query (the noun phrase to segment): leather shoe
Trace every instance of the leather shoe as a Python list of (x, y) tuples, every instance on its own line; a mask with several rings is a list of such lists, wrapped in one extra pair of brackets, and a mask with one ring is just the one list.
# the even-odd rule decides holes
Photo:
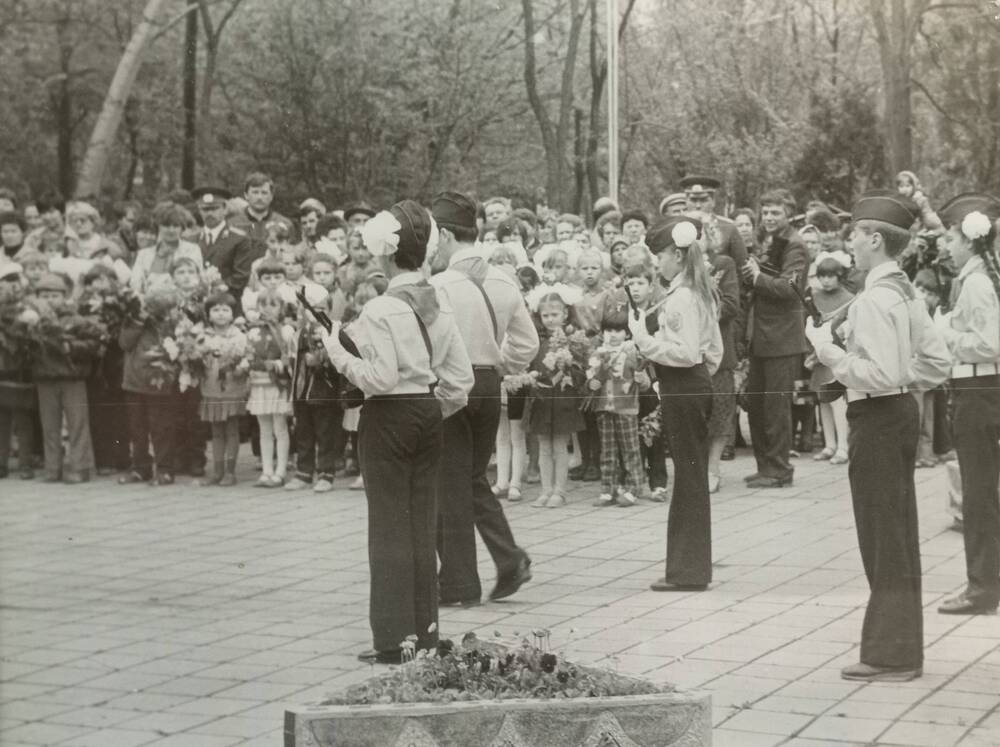
[(401, 650), (387, 651), (380, 651), (373, 649), (369, 649), (358, 654), (357, 659), (362, 662), (372, 664), (382, 664), (397, 665), (402, 663), (402, 655)]
[(489, 599), (494, 601), (508, 597), (514, 594), (521, 586), (532, 578), (530, 570), (531, 559), (524, 555), (513, 573), (505, 577), (498, 578), (496, 585), (490, 594)]
[(677, 592), (704, 591), (708, 589), (708, 584), (693, 584), (689, 585), (683, 584), (676, 584), (668, 582), (663, 577), (650, 585), (651, 590), (659, 592)]
[(743, 481), (746, 483), (761, 477), (761, 475), (758, 471), (749, 475), (743, 477)]
[(779, 478), (760, 475), (747, 481), (745, 485), (749, 488), (780, 488), (792, 485), (792, 477)]
[(922, 668), (878, 667), (862, 663), (858, 663), (843, 668), (840, 673), (843, 679), (855, 681), (876, 682), (905, 682), (913, 680), (922, 676)]
[(990, 604), (982, 601), (977, 601), (968, 597), (965, 592), (955, 597), (944, 601), (939, 607), (938, 612), (942, 614), (967, 615), (986, 614), (994, 614), (997, 610), (997, 603)]

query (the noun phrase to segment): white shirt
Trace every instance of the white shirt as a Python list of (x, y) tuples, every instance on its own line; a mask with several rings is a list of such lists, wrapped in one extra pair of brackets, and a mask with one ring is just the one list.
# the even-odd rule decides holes
[(848, 310), (847, 320), (838, 330), (845, 343), (845, 350), (831, 342), (822, 345), (815, 351), (819, 360), (830, 368), (837, 380), (847, 386), (849, 401), (855, 395), (891, 393), (913, 384), (922, 389), (936, 386), (944, 381), (950, 369), (950, 357), (941, 334), (935, 330), (922, 300), (918, 298), (909, 301), (901, 293), (886, 285), (886, 280), (895, 275), (889, 282), (910, 283), (894, 261), (881, 264), (871, 270), (866, 278), (864, 291), (858, 295)]
[(226, 226), (226, 221), (220, 221), (220, 223), (213, 229), (206, 226), (203, 229), (203, 234), (202, 239), (207, 246), (212, 246), (219, 238)]
[[(325, 346), (335, 367), (369, 397), (378, 395), (427, 393), (436, 380), (435, 396), (440, 402), (443, 416), (447, 417), (465, 406), (474, 381), (473, 372), (450, 306), (439, 295), (440, 311), (434, 322), (427, 327), (434, 359), (429, 361), (426, 346), (413, 310), (404, 300), (383, 294), (365, 304), (359, 317), (351, 324), (349, 332), (362, 357), (357, 358), (348, 353), (334, 335), (324, 338)], [(407, 272), (396, 276), (389, 283), (389, 289), (408, 284), (417, 284), (424, 279), (420, 272)]]
[(723, 343), (717, 317), (712, 309), (696, 296), (695, 292), (683, 282), (683, 276), (679, 274), (672, 280), (665, 299), (650, 311), (658, 314), (659, 328), (655, 335), (638, 337), (637, 342), (638, 351), (646, 358), (661, 365), (678, 368), (689, 368), (704, 362), (711, 376), (717, 371), (723, 357)]
[(960, 288), (954, 309), (946, 315), (940, 326), (955, 363), (992, 363), (1000, 360), (1000, 303), (981, 257), (973, 256), (962, 268), (957, 278)]
[[(487, 263), (476, 248), (457, 250), (451, 257), (448, 270), (431, 277), (430, 282), (437, 290), (439, 297), (455, 310), (455, 319), (470, 360), (475, 365), (501, 368), (508, 373), (520, 373), (527, 369), (537, 353), (539, 345), (537, 332), (515, 281), (500, 269)], [(497, 329), (495, 336), (492, 321), (483, 295), (470, 277), (479, 278), (493, 308), (496, 317)]]

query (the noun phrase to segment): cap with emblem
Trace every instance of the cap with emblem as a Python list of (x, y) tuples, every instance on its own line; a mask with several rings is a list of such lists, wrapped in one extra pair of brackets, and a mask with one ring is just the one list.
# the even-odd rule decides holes
[(321, 216), (326, 213), (326, 207), (322, 202), (315, 198), (310, 197), (304, 200), (299, 206), (299, 216), (303, 217), (308, 214), (314, 212)]
[[(700, 237), (702, 232), (702, 224), (700, 220), (687, 216), (669, 216), (660, 220), (647, 232), (646, 243), (652, 253), (657, 254), (671, 247), (678, 247), (677, 236), (686, 233), (690, 233), (693, 227), (695, 238)], [(689, 229), (677, 231), (684, 224), (689, 224)], [(679, 248), (687, 248), (691, 243), (687, 243)]]
[(908, 230), (920, 216), (920, 210), (914, 201), (894, 191), (888, 190), (874, 190), (865, 193), (855, 204), (852, 209), (851, 219), (855, 222), (863, 220), (872, 220), (890, 224)]
[(680, 180), (680, 188), (684, 189), (687, 196), (713, 193), (721, 187), (721, 182), (717, 179), (713, 177), (702, 175), (689, 175)]
[(343, 216), (345, 221), (350, 221), (351, 217), (358, 214), (362, 214), (370, 218), (375, 217), (375, 211), (366, 202), (358, 202), (346, 208)]
[(662, 215), (671, 207), (679, 205), (686, 205), (687, 199), (686, 194), (681, 192), (670, 194), (662, 200), (659, 206), (659, 213)]
[(962, 193), (948, 201), (938, 212), (939, 217), (946, 228), (961, 224), (968, 215), (974, 212), (980, 213), (987, 217), (991, 222), (996, 222), (1000, 217), (1000, 199), (994, 196), (982, 193), (970, 193)]
[(219, 187), (202, 187), (196, 189), (192, 192), (192, 196), (199, 207), (203, 206), (208, 207), (218, 206), (224, 208), (227, 200), (232, 199), (232, 194), (226, 189)]
[(477, 225), (476, 220), (477, 203), (474, 199), (463, 193), (447, 191), (435, 196), (432, 202), (432, 215), (439, 226), (475, 229)]

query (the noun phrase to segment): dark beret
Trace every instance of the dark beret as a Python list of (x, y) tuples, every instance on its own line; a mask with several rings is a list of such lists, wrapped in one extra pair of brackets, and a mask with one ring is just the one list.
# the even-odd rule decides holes
[(404, 200), (393, 205), (389, 210), (401, 225), (399, 249), (409, 252), (419, 252), (426, 251), (427, 243), (430, 237), (431, 229), (430, 215), (420, 204), (412, 200)]
[(996, 222), (1000, 217), (1000, 199), (988, 194), (971, 192), (961, 194), (948, 201), (938, 212), (939, 217), (946, 228), (961, 224), (965, 217), (969, 214), (977, 211), (987, 216), (991, 222)]
[(713, 177), (704, 175), (689, 175), (680, 180), (680, 187), (686, 191), (697, 192), (713, 191), (720, 188), (721, 182), (717, 179)]
[(920, 215), (920, 210), (914, 201), (894, 191), (888, 190), (874, 190), (865, 193), (855, 204), (852, 209), (851, 219), (855, 222), (863, 220), (875, 220), (909, 230)]
[(702, 224), (700, 220), (686, 216), (667, 216), (658, 221), (646, 234), (645, 241), (647, 246), (653, 254), (657, 254), (675, 245), (672, 234), (675, 227), (680, 224), (686, 222), (691, 224), (696, 228), (698, 237), (702, 236)]
[(363, 214), (370, 218), (375, 217), (375, 211), (371, 206), (364, 202), (359, 202), (347, 207), (344, 212), (344, 220), (347, 221), (355, 214)]
[(478, 206), (476, 200), (465, 194), (457, 192), (447, 191), (435, 196), (432, 203), (432, 213), (435, 221), (440, 225), (448, 227), (458, 227), (476, 230), (477, 226), (476, 218)]

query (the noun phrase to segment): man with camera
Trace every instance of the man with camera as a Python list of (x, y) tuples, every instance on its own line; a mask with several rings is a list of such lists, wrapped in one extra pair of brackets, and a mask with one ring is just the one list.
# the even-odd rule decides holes
[(804, 309), (799, 299), (807, 283), (808, 257), (806, 246), (789, 221), (795, 210), (794, 198), (786, 190), (776, 190), (763, 195), (760, 202), (761, 241), (762, 251), (760, 260), (750, 257), (742, 267), (743, 278), (752, 288), (751, 323), (749, 329), (750, 368), (747, 385), (748, 415), (757, 471), (744, 480), (750, 488), (784, 487), (792, 484), (794, 469), (789, 460), (792, 443), (792, 421), (791, 404), (794, 382), (801, 370), (803, 355), (808, 350), (804, 330)]

